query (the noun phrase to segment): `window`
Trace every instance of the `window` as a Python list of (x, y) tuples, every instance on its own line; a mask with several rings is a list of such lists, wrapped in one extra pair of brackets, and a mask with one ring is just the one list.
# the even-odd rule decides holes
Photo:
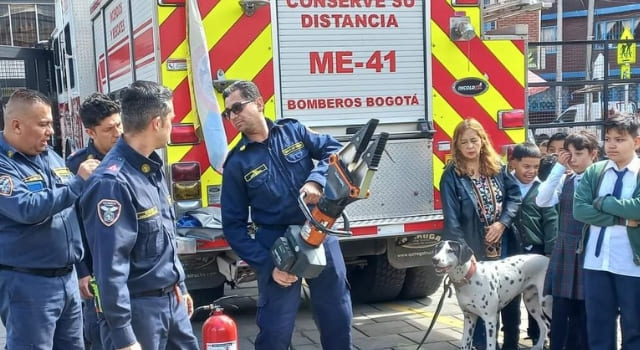
[(10, 15), (13, 40), (13, 46), (29, 47), (33, 47), (37, 40), (37, 27), (35, 15), (35, 5), (11, 5), (10, 10)]
[[(542, 42), (552, 42), (557, 40), (556, 31), (556, 26), (551, 26), (547, 27), (542, 27), (540, 33)], [(556, 54), (556, 46), (541, 46), (540, 48), (541, 54), (545, 55), (548, 54)]]
[(0, 4), (0, 45), (9, 45), (25, 47), (34, 47), (38, 42), (49, 40), (52, 33), (55, 27), (55, 10), (53, 4)]
[(497, 21), (491, 21), (487, 22), (484, 22), (483, 25), (483, 32), (485, 32), (495, 30), (497, 29)]
[(55, 28), (55, 24), (54, 5), (37, 4), (37, 13), (38, 31), (39, 36), (38, 41), (43, 41), (49, 39), (52, 33)]
[[(629, 18), (619, 20), (603, 21), (597, 22), (595, 26), (595, 36), (596, 40), (605, 40), (618, 41), (620, 38), (625, 27), (631, 29), (635, 38), (638, 39), (640, 34), (640, 18)], [(617, 47), (617, 43), (612, 43), (608, 45), (610, 49), (614, 49)], [(603, 49), (603, 44), (595, 45), (594, 49)]]
[(0, 5), (0, 45), (11, 45), (10, 19), (9, 18), (9, 9), (8, 5), (4, 4), (5, 5)]

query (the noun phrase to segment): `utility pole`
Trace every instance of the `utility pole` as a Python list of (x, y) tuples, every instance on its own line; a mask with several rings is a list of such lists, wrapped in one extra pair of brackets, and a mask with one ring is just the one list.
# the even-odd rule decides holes
[[(560, 42), (563, 41), (563, 1), (561, 0), (556, 1), (557, 11), (556, 38), (556, 40)], [(561, 82), (563, 79), (563, 70), (562, 66), (563, 56), (563, 45), (557, 45), (556, 54), (556, 82)], [(556, 117), (560, 115), (562, 111), (562, 86), (556, 86)]]
[[(594, 0), (589, 0), (588, 4), (587, 23), (587, 31), (586, 40), (590, 41), (594, 39), (593, 34), (594, 10)], [(587, 43), (586, 48), (585, 78), (587, 80), (592, 80), (592, 65), (591, 61), (592, 51), (592, 45)], [(592, 94), (586, 92), (584, 101), (585, 105), (585, 114), (587, 121), (591, 121)]]

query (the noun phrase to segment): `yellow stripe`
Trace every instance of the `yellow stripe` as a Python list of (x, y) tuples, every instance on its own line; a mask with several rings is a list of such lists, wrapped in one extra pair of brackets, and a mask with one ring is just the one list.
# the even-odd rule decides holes
[(441, 160), (434, 154), (432, 155), (433, 163), (433, 180), (434, 186), (438, 191), (440, 190), (439, 186), (441, 177), (442, 177), (444, 170), (445, 163)]
[[(440, 43), (433, 48), (434, 55), (443, 65), (456, 80), (468, 77), (482, 77), (484, 76), (462, 51), (449, 40), (447, 35), (437, 26), (432, 26), (432, 34), (435, 42)], [(512, 107), (491, 83), (492, 76), (488, 78), (489, 88), (484, 94), (473, 97), (476, 100), (492, 119), (497, 120), (497, 116), (495, 112), (500, 109), (512, 109)], [(500, 79), (500, 77), (493, 77), (495, 79)]]
[(511, 40), (485, 40), (484, 43), (489, 50), (498, 58), (503, 65), (523, 88), (524, 90), (526, 72), (525, 70), (526, 62), (523, 54)]
[(452, 138), (455, 128), (463, 119), (459, 114), (446, 100), (436, 89), (432, 89), (433, 93), (433, 121), (446, 133), (449, 138)]
[(173, 12), (177, 10), (177, 7), (163, 6), (157, 6), (158, 10), (158, 21), (161, 26)]
[(209, 13), (205, 15), (202, 22), (205, 29), (205, 34), (209, 48), (209, 51), (224, 36), (243, 15), (242, 9), (237, 2), (231, 1), (220, 1)]
[(264, 66), (272, 57), (271, 46), (272, 46), (271, 29), (271, 25), (268, 25), (257, 37), (251, 44), (231, 66), (225, 74), (231, 77), (236, 77), (239, 79), (250, 79), (256, 76), (261, 71)]

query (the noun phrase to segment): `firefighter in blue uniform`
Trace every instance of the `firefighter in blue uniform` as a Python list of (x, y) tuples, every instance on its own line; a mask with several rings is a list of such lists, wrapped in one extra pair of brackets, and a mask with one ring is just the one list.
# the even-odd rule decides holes
[(93, 255), (93, 267), (97, 285), (97, 300), (103, 345), (107, 349), (195, 349), (199, 348), (189, 320), (194, 305), (184, 283), (184, 271), (176, 252), (174, 221), (175, 217), (170, 200), (170, 194), (165, 180), (162, 160), (154, 150), (167, 145), (171, 129), (173, 113), (172, 93), (167, 88), (152, 82), (137, 81), (123, 91), (121, 102), (124, 133), (104, 159), (89, 182), (80, 200), (81, 208), (96, 208), (82, 211), (89, 246)]
[[(102, 160), (104, 156), (115, 144), (122, 132), (120, 112), (120, 106), (106, 95), (99, 93), (94, 93), (85, 100), (80, 107), (79, 113), (86, 132), (90, 136), (88, 146), (77, 151), (70, 155), (66, 161), (67, 166), (73, 173), (77, 172), (80, 163), (88, 159)], [(86, 236), (83, 232), (84, 257), (80, 263), (76, 265), (80, 294), (83, 300), (84, 337), (87, 342), (86, 347), (92, 350), (102, 350), (102, 346), (93, 293), (90, 286), (90, 281), (92, 273), (92, 257), (86, 242)], [(78, 205), (76, 209), (81, 223), (81, 209)]]
[(47, 144), (53, 133), (53, 122), (49, 99), (36, 91), (21, 89), (13, 93), (8, 102), (4, 119), (4, 128), (0, 141), (0, 317), (7, 330), (7, 349), (83, 349), (81, 303), (76, 275), (73, 266), (80, 261), (83, 253), (80, 231), (73, 205), (85, 186), (85, 181), (98, 164), (96, 160), (85, 161), (79, 167), (77, 175), (72, 174), (61, 159)]
[[(309, 204), (315, 204), (321, 198), (329, 155), (339, 150), (341, 146), (335, 139), (328, 135), (317, 134), (293, 119), (283, 119), (274, 123), (263, 116), (264, 102), (255, 84), (247, 81), (238, 81), (229, 86), (223, 93), (226, 108), (222, 113), (242, 135), (242, 139), (229, 155), (225, 164), (221, 197), (223, 226), (226, 239), (237, 254), (257, 270), (258, 278), (258, 300), (257, 323), (260, 329), (255, 342), (256, 350), (285, 350), (289, 348), (300, 299), (301, 278), (275, 268), (269, 251), (277, 237), (282, 237), (289, 225), (302, 225), (306, 220), (298, 206), (297, 199), (301, 191), (306, 193), (305, 201)], [(351, 331), (352, 309), (344, 261), (337, 239), (329, 235), (324, 242), (328, 264), (319, 276), (307, 281), (310, 287), (312, 308), (320, 331), (322, 347), (327, 350), (338, 350), (351, 349)], [(254, 241), (248, 233), (249, 206), (251, 209), (251, 218), (257, 228)], [(313, 159), (320, 161), (314, 168)]]

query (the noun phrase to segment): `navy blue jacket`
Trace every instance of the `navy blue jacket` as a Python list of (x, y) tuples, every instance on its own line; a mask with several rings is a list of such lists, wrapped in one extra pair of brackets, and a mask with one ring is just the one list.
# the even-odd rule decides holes
[(4, 136), (0, 134), (0, 264), (16, 267), (29, 268), (60, 268), (77, 263), (81, 259), (83, 252), (79, 227), (73, 204), (81, 193), (85, 182), (82, 178), (71, 173), (64, 163), (63, 159), (50, 148), (36, 156), (30, 156), (20, 153), (6, 142)]
[[(477, 205), (471, 181), (468, 176), (457, 176), (453, 164), (449, 163), (446, 167), (440, 182), (440, 191), (443, 208), (444, 224), (443, 239), (462, 241), (471, 247), (477, 260), (486, 260), (486, 255), (484, 241), (484, 224), (478, 214)], [(519, 210), (521, 203), (521, 195), (520, 190), (514, 178), (507, 171), (504, 166), (496, 178), (503, 194), (502, 211), (498, 221), (505, 225), (504, 235), (506, 235), (508, 244), (507, 249), (507, 255), (513, 255), (521, 252), (521, 241), (513, 222)]]
[(67, 157), (66, 162), (67, 166), (74, 174), (77, 173), (80, 164), (86, 160), (91, 159), (103, 160), (104, 154), (101, 153), (96, 149), (92, 139), (90, 139), (88, 143), (87, 147), (78, 150)]
[(132, 344), (136, 339), (131, 324), (131, 295), (160, 289), (179, 284), (181, 291), (186, 294), (184, 271), (176, 252), (174, 221), (175, 217), (163, 171), (163, 162), (155, 151), (148, 157), (141, 155), (120, 138), (90, 178), (80, 200), (89, 246), (93, 255), (93, 265), (100, 295), (102, 311), (109, 327), (114, 345), (118, 348)]
[[(324, 187), (329, 155), (341, 149), (341, 144), (329, 135), (312, 132), (299, 122), (293, 119), (281, 119), (274, 123), (267, 119), (269, 134), (268, 139), (261, 143), (251, 141), (244, 136), (229, 155), (225, 163), (221, 198), (224, 235), (235, 252), (260, 273), (270, 275), (274, 267), (270, 254), (271, 247), (276, 239), (283, 235), (288, 225), (302, 225), (306, 220), (298, 205), (299, 189), (308, 181), (313, 181)], [(254, 241), (248, 233), (249, 207), (251, 207), (251, 219), (258, 228)], [(314, 159), (320, 161), (314, 166)]]
[[(93, 159), (102, 160), (105, 156), (95, 148), (92, 138), (90, 139), (87, 147), (78, 150), (67, 157), (66, 162), (67, 167), (76, 175), (80, 164), (86, 160)], [(82, 278), (92, 274), (92, 256), (89, 249), (84, 228), (84, 225), (80, 224), (84, 249), (84, 258), (76, 266), (76, 270), (78, 278)], [(79, 222), (82, 223), (82, 214), (80, 206), (76, 206), (77, 213)]]

